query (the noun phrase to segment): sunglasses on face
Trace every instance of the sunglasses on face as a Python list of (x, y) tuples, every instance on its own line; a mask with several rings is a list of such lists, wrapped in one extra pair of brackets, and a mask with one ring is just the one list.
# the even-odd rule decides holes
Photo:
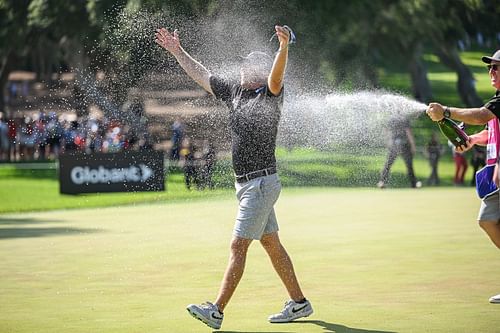
[(499, 64), (489, 64), (488, 66), (487, 64), (488, 71), (493, 70), (493, 71), (497, 71)]

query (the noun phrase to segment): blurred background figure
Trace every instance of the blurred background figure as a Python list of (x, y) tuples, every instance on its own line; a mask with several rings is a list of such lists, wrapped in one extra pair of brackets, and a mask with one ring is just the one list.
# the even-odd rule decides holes
[(64, 151), (66, 152), (70, 152), (75, 151), (78, 149), (77, 140), (79, 133), (79, 125), (77, 121), (71, 121), (66, 124), (66, 128), (65, 129), (63, 138), (64, 144)]
[(213, 143), (209, 140), (204, 140), (203, 145), (203, 152), (202, 163), (200, 173), (200, 189), (206, 188), (213, 189), (213, 183), (212, 179), (215, 166), (216, 162), (216, 151)]
[(468, 164), (464, 153), (457, 152), (454, 145), (449, 141), (448, 140), (448, 145), (452, 151), (453, 159), (455, 163), (455, 167), (454, 184), (457, 186), (463, 186), (464, 184), (464, 179), (466, 172), (468, 168)]
[(431, 169), (431, 174), (427, 182), (428, 185), (439, 185), (440, 181), (438, 173), (438, 165), (442, 152), (442, 147), (438, 140), (438, 134), (434, 131), (431, 136), (431, 140), (427, 143), (426, 152), (429, 162)]
[(179, 151), (179, 156), (183, 157), (184, 163), (183, 167), (185, 184), (188, 190), (191, 190), (191, 186), (194, 184), (197, 184), (198, 180), (197, 169), (195, 155), (195, 149), (194, 145), (188, 137), (185, 137), (182, 142), (182, 147)]
[(3, 113), (0, 113), (0, 161), (3, 161), (8, 160), (9, 148), (8, 126), (3, 117)]
[(32, 160), (35, 152), (35, 146), (36, 136), (34, 130), (34, 124), (33, 120), (29, 117), (25, 117), (20, 129), (20, 160)]
[(51, 158), (57, 158), (61, 147), (61, 143), (63, 134), (63, 130), (62, 126), (59, 121), (57, 116), (53, 111), (49, 115), (49, 119), (46, 126), (47, 139), (47, 143), (49, 146), (49, 154)]
[(38, 160), (43, 160), (47, 158), (47, 146), (46, 117), (43, 112), (40, 112), (36, 121), (35, 124), (36, 146), (37, 145), (36, 153)]
[(181, 144), (183, 140), (184, 135), (184, 131), (183, 126), (179, 119), (176, 119), (173, 124), (172, 127), (172, 136), (171, 143), (172, 141), (171, 156), (171, 160), (178, 161), (180, 156), (179, 153), (181, 148)]
[(19, 119), (11, 119), (7, 121), (8, 131), (9, 147), (8, 156), (8, 160), (11, 161), (16, 161), (18, 158), (18, 127)]
[(398, 155), (401, 155), (405, 163), (408, 177), (410, 182), (410, 186), (413, 188), (421, 187), (421, 182), (416, 179), (413, 166), (413, 157), (416, 151), (415, 143), (409, 120), (407, 117), (395, 116), (389, 120), (388, 125), (390, 136), (387, 159), (381, 173), (380, 180), (376, 185), (380, 188), (385, 188), (389, 178), (390, 170)]

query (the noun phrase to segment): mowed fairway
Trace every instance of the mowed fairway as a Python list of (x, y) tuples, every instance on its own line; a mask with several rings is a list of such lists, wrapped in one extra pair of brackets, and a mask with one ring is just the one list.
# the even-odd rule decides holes
[[(345, 189), (307, 189), (285, 189), (276, 207), (282, 240), (291, 255), (304, 290), (316, 312), (306, 320), (290, 324), (271, 325), (266, 322), (267, 315), (281, 309), (287, 295), (264, 252), (257, 242), (251, 246), (244, 277), (225, 313), (222, 332), (326, 332), (347, 333), (390, 332), (500, 332), (500, 305), (490, 305), (487, 298), (500, 292), (500, 255), (474, 221), (480, 203), (471, 188), (405, 190)], [(214, 299), (227, 262), (229, 242), (237, 203), (231, 195), (215, 199), (160, 204), (8, 215), (0, 215), (0, 332), (211, 332), (209, 328), (190, 317), (185, 309), (185, 305)]]

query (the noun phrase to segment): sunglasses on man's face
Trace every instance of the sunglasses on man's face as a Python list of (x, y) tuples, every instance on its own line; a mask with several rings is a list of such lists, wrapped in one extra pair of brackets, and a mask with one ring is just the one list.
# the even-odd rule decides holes
[(493, 71), (497, 71), (499, 64), (489, 64), (488, 66), (487, 64), (488, 71), (493, 70)]

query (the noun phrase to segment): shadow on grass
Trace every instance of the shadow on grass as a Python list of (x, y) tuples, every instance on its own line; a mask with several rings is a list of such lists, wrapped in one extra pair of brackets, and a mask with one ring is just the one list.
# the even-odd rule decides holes
[(3, 177), (13, 178), (36, 179), (51, 179), (55, 180), (58, 179), (57, 170), (55, 169), (38, 169), (16, 168), (14, 164), (12, 169), (4, 170), (0, 170), (0, 176)]
[(0, 225), (18, 225), (29, 224), (50, 223), (57, 223), (64, 222), (66, 221), (58, 220), (46, 220), (27, 217), (20, 218), (18, 217), (1, 217), (0, 215)]
[(49, 227), (45, 228), (0, 228), (0, 240), (6, 239), (21, 238), (33, 238), (51, 236), (66, 236), (78, 234), (87, 234), (99, 232), (103, 230), (96, 229), (72, 228), (68, 227)]
[[(398, 332), (390, 331), (372, 330), (366, 329), (354, 328), (342, 325), (327, 322), (320, 320), (300, 320), (302, 321), (297, 321), (281, 324), (283, 325), (288, 324), (286, 325), (301, 324), (313, 324), (324, 328), (326, 333), (396, 333)], [(270, 333), (272, 332), (258, 331), (212, 331), (218, 333)], [(277, 332), (272, 333), (292, 333), (295, 331)], [(275, 325), (280, 325), (279, 323)]]
[(320, 320), (305, 320), (301, 321), (291, 322), (299, 324), (308, 323), (317, 325), (325, 329), (327, 333), (397, 333), (393, 331), (372, 330), (366, 329), (354, 328), (342, 325), (327, 322)]

